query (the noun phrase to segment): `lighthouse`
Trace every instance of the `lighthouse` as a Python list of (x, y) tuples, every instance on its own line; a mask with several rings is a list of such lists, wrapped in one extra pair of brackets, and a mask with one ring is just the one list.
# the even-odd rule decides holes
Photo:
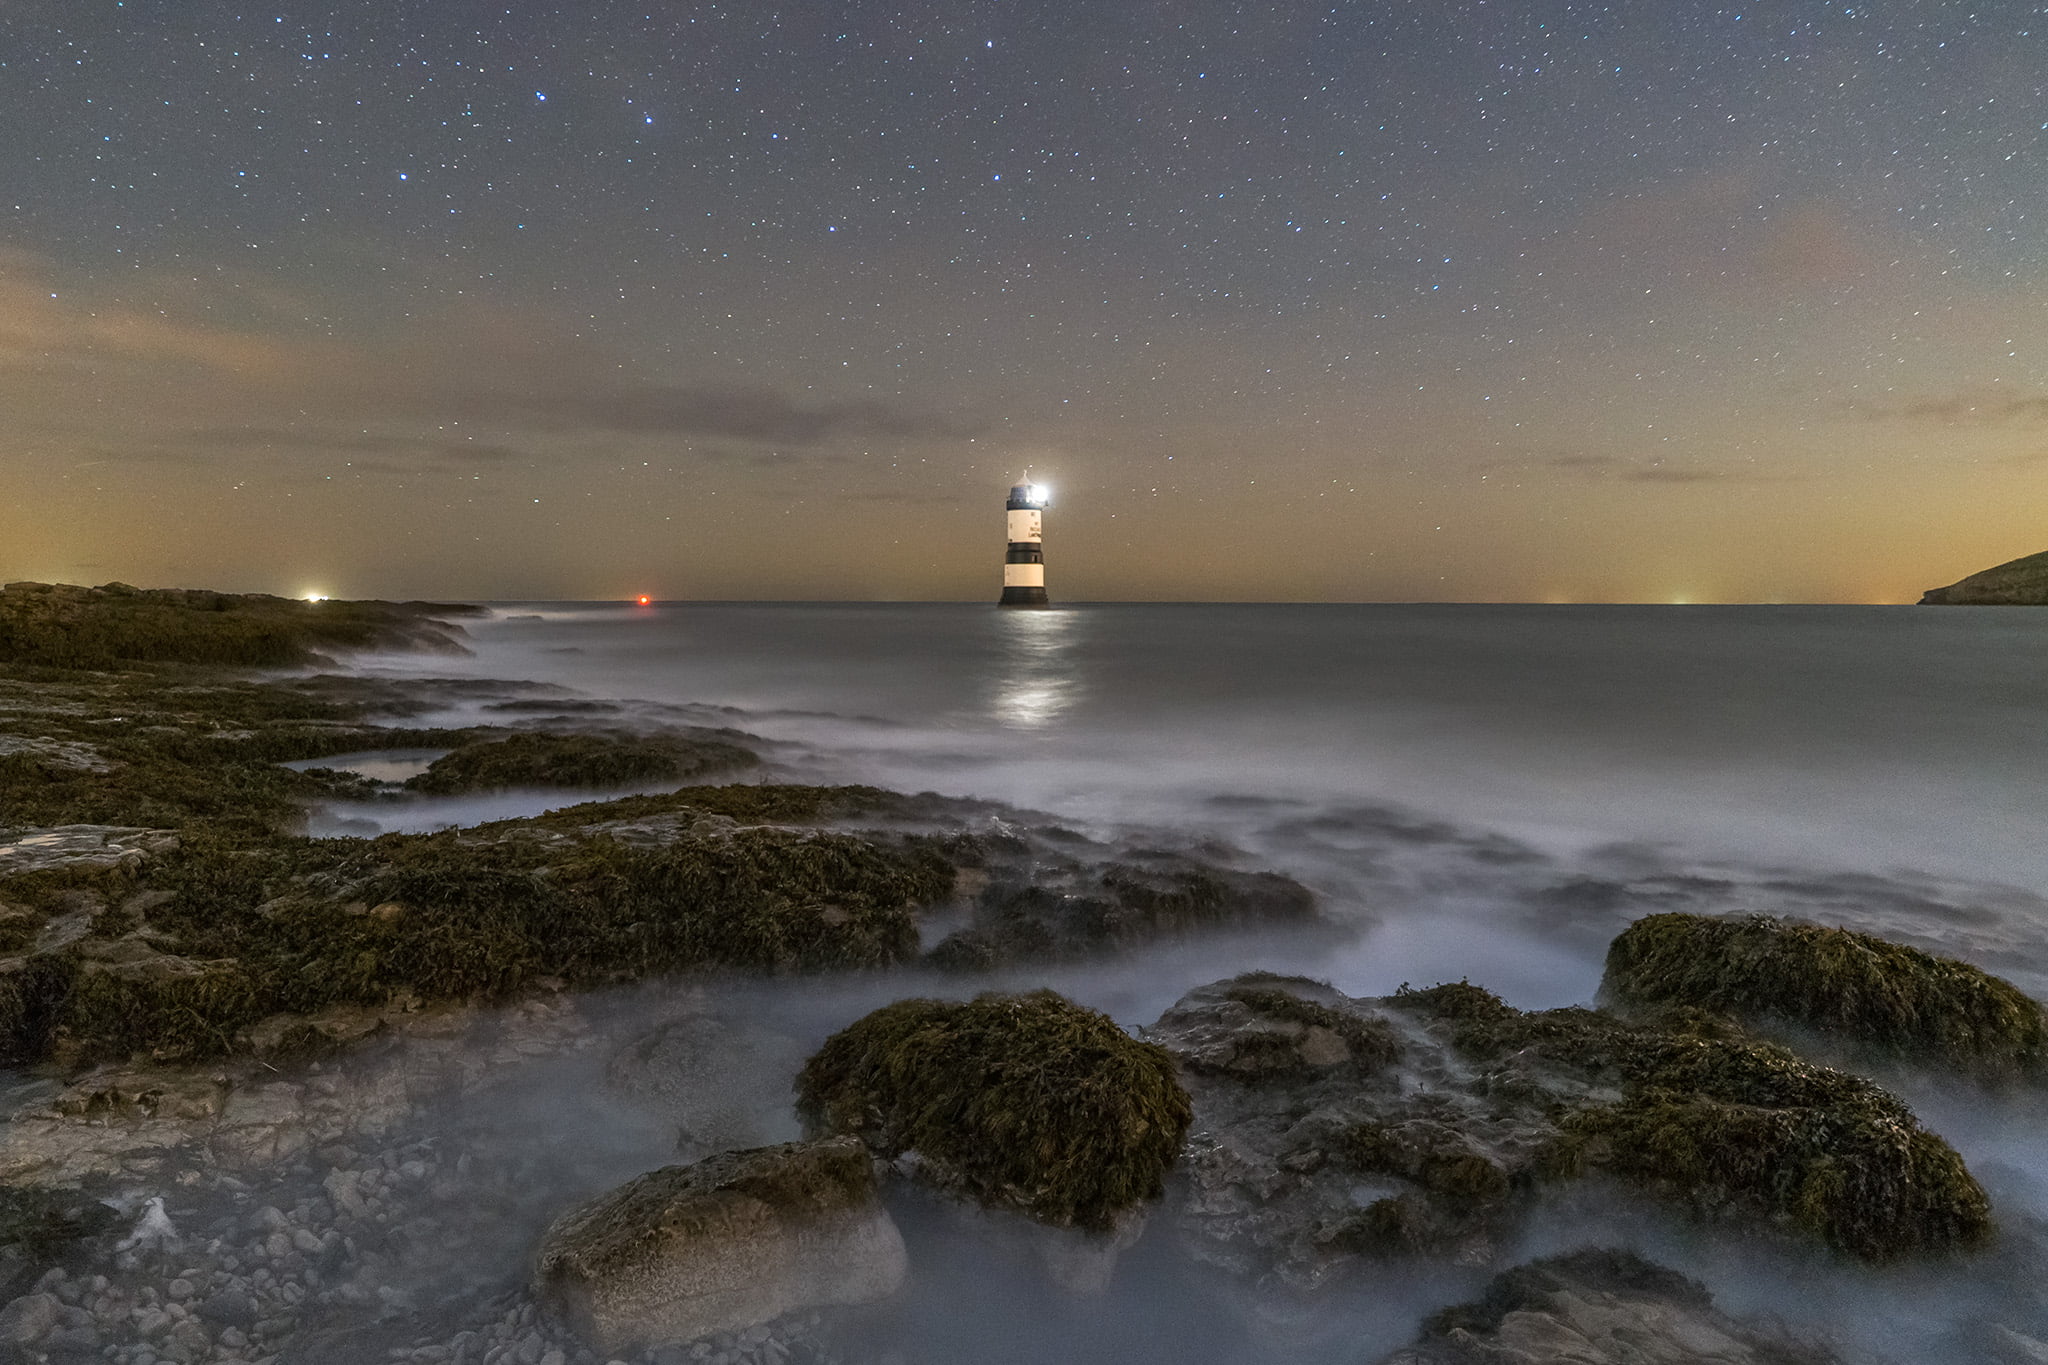
[(1042, 547), (1043, 511), (1050, 504), (1050, 490), (1041, 485), (1030, 482), (1026, 481), (1011, 487), (1006, 502), (1007, 546), (1004, 566), (1003, 589), (999, 605), (1007, 607), (1042, 607), (1048, 605)]

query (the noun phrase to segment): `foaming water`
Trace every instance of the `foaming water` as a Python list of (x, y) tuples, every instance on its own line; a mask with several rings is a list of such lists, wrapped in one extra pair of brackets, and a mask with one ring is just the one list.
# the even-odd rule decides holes
[[(967, 606), (513, 606), (471, 629), (470, 659), (380, 657), (360, 666), (389, 676), (470, 676), (554, 684), (565, 696), (628, 702), (605, 723), (732, 725), (768, 739), (770, 780), (843, 781), (985, 798), (1039, 810), (1110, 846), (1228, 847), (1313, 887), (1332, 929), (1162, 944), (1110, 960), (968, 978), (913, 973), (733, 987), (718, 1006), (804, 1051), (866, 1010), (900, 996), (1048, 985), (1140, 1029), (1189, 988), (1254, 967), (1317, 976), (1356, 996), (1465, 977), (1528, 1009), (1592, 1001), (1607, 941), (1628, 921), (1658, 909), (1781, 912), (1871, 930), (1982, 963), (2038, 995), (2048, 993), (2048, 843), (2038, 831), (2048, 744), (2048, 614), (1977, 609), (1105, 606), (1008, 613)], [(1292, 1323), (1267, 1319), (1147, 1235), (1103, 1301), (1071, 1302), (1009, 1265), (1011, 1253), (916, 1202), (898, 1209), (922, 1270), (916, 1290), (871, 1323), (872, 1343), (920, 1360), (1371, 1360), (1411, 1336), (1419, 1316), (1476, 1290), (1481, 1272), (1379, 1273)], [(1931, 1078), (1886, 1078), (1986, 1176), (2008, 1240), (1979, 1262), (1867, 1271), (1674, 1222), (1625, 1199), (1553, 1209), (1528, 1234), (1531, 1256), (1596, 1241), (1631, 1244), (1707, 1281), (1733, 1310), (1773, 1312), (1881, 1358), (1970, 1359), (1958, 1346), (2000, 1291), (2043, 1257), (2048, 1161), (2038, 1106), (1990, 1099)], [(377, 829), (468, 823), (563, 804), (559, 792), (334, 812)], [(594, 1110), (572, 1103), (531, 1106), (532, 1139), (574, 1147)], [(468, 724), (497, 718), (473, 696), (420, 723)], [(790, 1124), (786, 1100), (760, 1116), (776, 1132)]]

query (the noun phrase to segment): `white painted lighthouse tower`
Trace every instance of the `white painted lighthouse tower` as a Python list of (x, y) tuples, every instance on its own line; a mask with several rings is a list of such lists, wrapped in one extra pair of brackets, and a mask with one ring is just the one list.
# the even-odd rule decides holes
[(1049, 605), (1042, 548), (1043, 510), (1050, 505), (1050, 490), (1030, 481), (1011, 487), (1006, 501), (1007, 545), (1004, 568), (1003, 589), (999, 605), (1007, 607), (1043, 607)]

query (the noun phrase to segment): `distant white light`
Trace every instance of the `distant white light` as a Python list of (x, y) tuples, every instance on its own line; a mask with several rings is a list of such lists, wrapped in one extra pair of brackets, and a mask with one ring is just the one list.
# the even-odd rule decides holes
[(310, 603), (320, 603), (329, 600), (327, 595), (315, 593), (304, 594), (303, 600)]

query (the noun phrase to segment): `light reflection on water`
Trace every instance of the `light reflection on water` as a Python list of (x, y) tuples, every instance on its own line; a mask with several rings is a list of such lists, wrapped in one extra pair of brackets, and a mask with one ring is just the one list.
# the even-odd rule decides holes
[(1081, 613), (1053, 609), (1003, 612), (997, 619), (1003, 649), (990, 711), (998, 724), (1013, 729), (1040, 729), (1049, 726), (1076, 703), (1082, 692), (1070, 655), (1080, 633)]

